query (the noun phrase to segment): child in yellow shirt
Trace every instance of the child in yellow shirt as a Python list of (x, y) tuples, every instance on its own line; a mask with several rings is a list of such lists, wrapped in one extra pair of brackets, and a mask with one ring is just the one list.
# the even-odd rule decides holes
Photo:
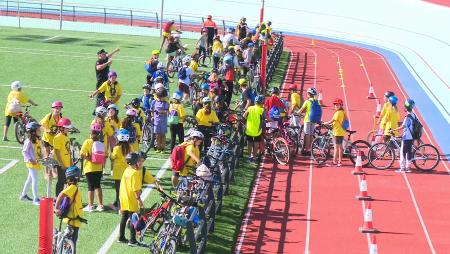
[[(385, 143), (386, 142), (390, 139), (391, 135), (399, 136), (398, 135), (398, 130), (396, 130), (398, 128), (398, 123), (400, 120), (400, 114), (397, 107), (398, 98), (395, 96), (390, 96), (389, 99), (390, 106), (385, 115), (383, 119), (385, 121), (384, 136)], [(395, 131), (391, 132), (391, 130), (395, 130)]]
[(345, 113), (343, 107), (343, 101), (340, 99), (336, 99), (333, 103), (335, 108), (335, 112), (331, 120), (323, 124), (329, 125), (331, 124), (333, 129), (334, 147), (333, 162), (331, 162), (339, 167), (342, 165), (343, 146), (342, 145), (345, 134), (345, 130), (343, 128), (343, 123), (346, 118)]

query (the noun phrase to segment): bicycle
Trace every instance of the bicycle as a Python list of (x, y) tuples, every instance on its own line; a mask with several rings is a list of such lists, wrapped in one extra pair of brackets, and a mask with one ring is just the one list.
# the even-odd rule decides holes
[(25, 132), (26, 132), (25, 127), (29, 122), (38, 122), (33, 118), (32, 118), (29, 112), (29, 107), (30, 109), (31, 105), (26, 105), (25, 108), (25, 112), (20, 112), (16, 113), (16, 117), (20, 120), (16, 122), (14, 126), (16, 139), (19, 144), (23, 144), (25, 140), (26, 137)]
[(266, 127), (268, 127), (268, 130), (266, 131), (266, 135), (264, 135), (264, 144), (266, 152), (266, 154), (271, 154), (277, 161), (279, 163), (283, 165), (287, 165), (290, 159), (290, 150), (288, 144), (288, 142), (282, 137), (273, 137), (272, 133), (276, 132), (277, 127), (273, 126), (272, 126), (270, 122), (266, 122)]
[[(206, 52), (206, 54), (199, 54), (198, 61), (199, 64), (202, 63), (202, 66), (205, 67), (209, 67), (210, 63), (211, 65), (212, 58), (209, 52), (212, 47), (210, 46)], [(197, 51), (198, 53), (198, 49), (197, 47)]]
[[(315, 138), (312, 143), (311, 148), (312, 153), (311, 154), (315, 162), (320, 165), (325, 163), (328, 159), (332, 157), (334, 147), (333, 134), (332, 130), (330, 126), (326, 126), (322, 124), (321, 126), (329, 130), (325, 135)], [(364, 140), (357, 140), (351, 143), (351, 136), (357, 131), (346, 130), (347, 134), (347, 138), (343, 138), (343, 156), (348, 157), (353, 164), (355, 164), (358, 153), (358, 151), (362, 151), (362, 155), (361, 158), (362, 162), (362, 166), (365, 167), (369, 165), (368, 157), (370, 146), (370, 144)]]
[[(78, 163), (81, 170), (83, 167), (83, 160), (81, 157), (81, 144), (73, 137), (72, 136), (69, 140), (70, 144), (70, 152), (72, 160), (72, 165), (77, 165)], [(79, 134), (80, 132), (77, 128), (73, 128), (69, 130), (70, 135), (71, 134)]]
[[(385, 143), (380, 143), (374, 144), (371, 148), (369, 152), (369, 162), (374, 168), (382, 170), (390, 168), (393, 164), (396, 159), (400, 157), (401, 143), (401, 138), (399, 137), (391, 136), (389, 140)], [(415, 144), (413, 144), (412, 149), (412, 158), (411, 160), (416, 168), (423, 171), (431, 171), (437, 166), (440, 161), (439, 151), (436, 147), (430, 144), (422, 144), (418, 146)], [(432, 163), (429, 165), (424, 165), (428, 162)]]
[(53, 235), (52, 254), (71, 254), (75, 253), (75, 247), (71, 237), (73, 233), (73, 229), (71, 227), (67, 226), (63, 233), (62, 230), (61, 232), (63, 218), (60, 219), (59, 227), (58, 229), (54, 228)]
[(183, 67), (182, 63), (182, 59), (186, 56), (185, 52), (180, 49), (178, 49), (176, 55), (173, 59), (173, 60), (168, 63), (167, 68), (167, 74), (170, 78), (174, 78), (176, 72), (178, 72), (179, 68)]
[(152, 119), (150, 114), (150, 110), (145, 111), (146, 116), (146, 120), (143, 126), (142, 131), (142, 147), (141, 152), (142, 150), (145, 154), (149, 154), (148, 153), (153, 146), (154, 148), (155, 141), (155, 137)]

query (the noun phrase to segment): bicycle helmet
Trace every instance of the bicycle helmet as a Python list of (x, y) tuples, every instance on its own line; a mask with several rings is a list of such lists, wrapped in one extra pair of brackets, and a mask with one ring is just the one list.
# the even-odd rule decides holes
[(129, 109), (127, 109), (126, 114), (128, 116), (136, 116), (137, 113), (135, 112), (137, 111), (131, 108)]
[(174, 33), (173, 35), (172, 33), (173, 38), (180, 38), (180, 34), (178, 33)]
[(395, 95), (395, 93), (391, 91), (386, 91), (384, 95), (387, 99), (388, 98)]
[(117, 73), (114, 71), (110, 71), (108, 74), (108, 78), (110, 78), (114, 76), (117, 77)]
[(238, 84), (241, 86), (243, 86), (247, 85), (247, 80), (243, 78), (242, 78), (238, 80)]
[(409, 98), (405, 101), (404, 105), (406, 109), (411, 110), (414, 108), (415, 104), (414, 100), (413, 100)]
[(147, 154), (145, 152), (141, 151), (138, 152), (139, 157), (145, 160), (147, 158)]
[(79, 168), (75, 165), (72, 166), (68, 168), (67, 169), (65, 173), (65, 175), (67, 179), (72, 178), (79, 178), (80, 176), (81, 171), (80, 168)]
[(163, 62), (159, 62), (157, 65), (157, 69), (160, 70), (164, 70), (165, 68), (165, 64)]
[(90, 126), (90, 131), (93, 132), (100, 132), (102, 131), (102, 127), (101, 124), (97, 123), (95, 123)]
[(114, 104), (110, 104), (107, 109), (109, 109), (107, 110), (114, 109), (117, 113), (119, 110), (119, 108)]
[(182, 63), (185, 64), (186, 64), (192, 61), (192, 60), (191, 56), (186, 56), (182, 59)]
[(317, 95), (317, 90), (314, 88), (312, 87), (307, 89), (307, 93), (310, 95), (314, 95), (313, 96)]
[(334, 105), (343, 105), (343, 103), (342, 99), (338, 98), (336, 98), (333, 102)]
[(11, 90), (16, 91), (17, 91), (22, 88), (22, 85), (20, 81), (15, 81), (11, 83)]
[(297, 84), (290, 84), (288, 88), (291, 90), (296, 90), (297, 88)]
[(182, 95), (180, 93), (176, 92), (177, 93), (173, 93), (172, 98), (173, 99), (180, 101), (181, 101), (182, 97)]
[(139, 108), (141, 103), (141, 100), (139, 98), (135, 98), (131, 100), (130, 104), (131, 104), (133, 108)]
[(155, 90), (157, 97), (162, 98), (164, 98), (168, 96), (168, 94), (167, 90), (164, 87), (156, 89), (156, 92)]
[(170, 19), (169, 22), (173, 24), (174, 22), (175, 24), (175, 19)]
[(105, 107), (101, 106), (100, 106), (96, 108), (95, 111), (95, 115), (103, 118), (104, 117), (107, 115), (107, 109)]
[(58, 107), (63, 108), (63, 103), (60, 101), (54, 101), (51, 106), (51, 108), (55, 108)]
[(71, 121), (67, 118), (63, 118), (65, 117), (61, 118), (60, 118), (57, 124), (58, 127), (63, 127), (68, 129), (72, 128)]
[(200, 87), (202, 91), (203, 90), (210, 90), (210, 87), (208, 83), (202, 83)]
[(271, 26), (272, 22), (270, 21), (268, 21), (267, 24), (269, 26)]
[(398, 98), (394, 95), (389, 97), (389, 101), (392, 105), (396, 105), (398, 101)]
[(194, 130), (192, 131), (191, 131), (189, 136), (192, 138), (197, 138), (203, 140), (204, 138), (204, 136), (200, 131)]
[(272, 88), (271, 89), (271, 94), (279, 94), (280, 92), (279, 88), (278, 87), (274, 87)]
[(203, 104), (207, 104), (211, 103), (211, 99), (207, 96), (203, 98), (202, 101)]
[(30, 122), (26, 124), (25, 128), (27, 132), (31, 132), (36, 130), (42, 125), (40, 125), (36, 122), (32, 121), (34, 122)]
[(247, 47), (254, 47), (254, 43), (253, 42), (249, 42), (247, 45)]
[(152, 50), (151, 54), (154, 55), (159, 55), (160, 53), (160, 51), (158, 50)]
[(144, 84), (142, 88), (145, 89), (151, 90), (152, 88), (153, 87), (149, 84)]
[(225, 100), (224, 96), (220, 95), (218, 95), (214, 98), (214, 102), (216, 103), (220, 103), (225, 101)]
[(265, 99), (264, 96), (260, 95), (259, 95), (255, 97), (255, 102), (259, 104), (264, 104)]
[(130, 137), (128, 130), (121, 128), (117, 133), (117, 138), (119, 142), (128, 142)]
[(234, 32), (234, 28), (230, 27), (228, 28), (227, 29), (228, 34), (229, 33), (233, 33)]
[(140, 158), (139, 154), (134, 152), (130, 153), (126, 156), (126, 161), (128, 165), (136, 165), (138, 162)]
[(232, 46), (228, 46), (228, 50), (231, 51), (235, 49), (235, 46), (231, 45)]

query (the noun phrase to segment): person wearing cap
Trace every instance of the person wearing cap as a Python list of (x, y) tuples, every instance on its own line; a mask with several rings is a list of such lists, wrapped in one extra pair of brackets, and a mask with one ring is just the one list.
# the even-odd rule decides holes
[(176, 143), (176, 137), (178, 136), (179, 145), (184, 142), (184, 130), (183, 125), (186, 114), (184, 106), (181, 102), (182, 98), (182, 93), (178, 91), (172, 95), (172, 100), (170, 104), (168, 121), (170, 125), (171, 144), (170, 148), (171, 152), (174, 148)]
[[(38, 191), (38, 172), (41, 168), (41, 165), (38, 160), (43, 158), (41, 151), (40, 132), (40, 125), (35, 122), (29, 122), (25, 127), (27, 137), (24, 142), (22, 153), (24, 158), (25, 164), (28, 169), (28, 175), (26, 180), (21, 194), (19, 199), (23, 201), (32, 201), (34, 205), (39, 205), (40, 203)], [(32, 190), (33, 200), (27, 194), (31, 184)]]
[(209, 49), (213, 43), (213, 39), (218, 33), (217, 25), (216, 24), (212, 19), (212, 15), (208, 15), (207, 18), (207, 19), (202, 25), (201, 29), (206, 29), (207, 33), (207, 48), (209, 51)]
[(147, 78), (146, 76), (147, 84), (152, 84), (152, 81), (153, 73), (158, 70), (159, 58), (160, 54), (160, 50), (155, 50), (157, 49), (153, 50), (152, 49), (151, 56), (146, 62), (144, 67), (147, 72)]
[(8, 130), (12, 119), (16, 123), (19, 119), (16, 114), (21, 112), (21, 105), (25, 105), (25, 104), (29, 103), (34, 106), (38, 106), (35, 102), (31, 100), (23, 93), (22, 89), (22, 85), (20, 81), (15, 81), (11, 83), (11, 90), (9, 93), (6, 101), (7, 101), (5, 108), (5, 123), (3, 129), (3, 141), (9, 141), (7, 137)]
[(65, 176), (65, 170), (72, 165), (72, 160), (70, 150), (70, 140), (68, 136), (68, 131), (73, 128), (71, 121), (67, 118), (61, 117), (57, 124), (58, 128), (58, 132), (53, 139), (53, 143), (52, 145), (53, 149), (53, 153), (54, 159), (58, 162), (58, 166), (56, 166), (58, 177), (55, 190), (55, 196), (58, 196), (61, 191), (63, 190), (65, 181), (66, 181)]
[(172, 19), (170, 20), (164, 24), (162, 31), (162, 35), (163, 39), (161, 43), (160, 49), (159, 50), (161, 51), (164, 45), (164, 44), (169, 37), (170, 37), (172, 32), (181, 33), (181, 31), (177, 30), (176, 26), (175, 25), (175, 21), (176, 20)]
[(248, 108), (254, 104), (254, 101), (252, 101), (252, 97), (254, 99), (253, 93), (252, 89), (248, 86), (247, 81), (246, 79), (239, 79), (238, 84), (239, 82), (240, 89), (242, 93), (239, 101), (237, 101), (237, 104), (235, 108), (233, 109), (237, 111), (238, 107), (240, 112), (245, 112)]
[(331, 125), (332, 127), (334, 146), (333, 155), (333, 159), (332, 164), (340, 167), (342, 166), (343, 148), (343, 141), (346, 131), (343, 127), (344, 122), (347, 118), (345, 112), (343, 108), (343, 100), (338, 98), (333, 101), (333, 103), (335, 110), (332, 119), (331, 119), (323, 124), (327, 125)]
[(52, 142), (53, 144), (53, 139), (57, 133), (58, 129), (57, 123), (62, 117), (62, 113), (63, 103), (60, 101), (54, 101), (51, 106), (51, 113), (48, 114), (43, 117), (40, 122), (39, 122), (44, 131), (44, 133), (42, 137), (42, 142), (45, 149), (46, 155), (50, 154), (51, 146)]
[(213, 63), (213, 67), (214, 69), (218, 69), (220, 60), (223, 55), (224, 51), (224, 49), (222, 41), (220, 39), (220, 35), (219, 37), (218, 35), (214, 37), (214, 40), (212, 44)]
[(195, 116), (198, 124), (198, 130), (203, 133), (204, 137), (205, 137), (204, 146), (204, 152), (206, 153), (211, 141), (211, 133), (213, 130), (213, 125), (218, 124), (219, 120), (216, 113), (212, 108), (212, 102), (210, 98), (205, 96), (202, 100), (203, 108), (199, 110), (198, 111)]
[(245, 38), (247, 34), (248, 28), (249, 30), (247, 23), (246, 24), (246, 19), (247, 18), (243, 17), (240, 20), (240, 21), (236, 28), (236, 35), (237, 35), (239, 40), (241, 40)]
[(89, 98), (92, 98), (102, 93), (104, 94), (104, 99), (102, 103), (101, 101), (101, 105), (106, 107), (110, 105), (110, 104), (114, 104), (118, 105), (120, 99), (122, 95), (122, 88), (121, 84), (117, 81), (117, 73), (114, 71), (110, 71), (108, 74), (108, 80), (107, 80), (95, 91), (90, 95), (89, 94)]
[(223, 40), (224, 48), (228, 48), (229, 46), (238, 45), (240, 44), (240, 42), (236, 36), (235, 36), (234, 32), (234, 28), (229, 28), (228, 27), (227, 32), (223, 37)]
[[(98, 89), (104, 82), (108, 80), (108, 74), (110, 71), (109, 69), (112, 64), (112, 57), (121, 50), (119, 49), (121, 48), (116, 48), (110, 53), (106, 52), (103, 48), (97, 52), (97, 56), (98, 58), (95, 67), (97, 84), (96, 82), (96, 89)], [(97, 101), (96, 106), (100, 105), (100, 104), (104, 99), (104, 95), (105, 94), (101, 93), (97, 96)]]

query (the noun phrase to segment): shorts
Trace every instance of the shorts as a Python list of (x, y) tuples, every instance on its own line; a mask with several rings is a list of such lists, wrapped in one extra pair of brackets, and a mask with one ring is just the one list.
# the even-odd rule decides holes
[(176, 56), (177, 52), (178, 51), (174, 51), (174, 52), (167, 53), (166, 52), (167, 56), (174, 57)]
[(11, 119), (13, 119), (15, 124), (18, 120), (18, 117), (8, 116), (6, 116), (5, 119), (5, 126), (9, 127), (11, 123)]
[(342, 136), (335, 136), (333, 137), (334, 145), (342, 145), (344, 137)]
[(262, 140), (262, 136), (261, 134), (258, 136), (252, 136), (246, 135), (248, 143), (249, 142), (261, 142)]
[(189, 94), (189, 86), (181, 82), (179, 82), (179, 84), (178, 89), (182, 92), (188, 94)]
[(172, 34), (169, 32), (163, 32), (162, 34), (164, 38), (170, 38), (168, 37)]
[(309, 122), (305, 122), (304, 125), (304, 133), (307, 135), (314, 135), (314, 132), (316, 123)]
[(99, 172), (92, 172), (84, 174), (86, 175), (86, 176), (88, 188), (88, 191), (93, 191), (96, 189), (102, 188), (101, 187), (102, 171), (97, 171)]

